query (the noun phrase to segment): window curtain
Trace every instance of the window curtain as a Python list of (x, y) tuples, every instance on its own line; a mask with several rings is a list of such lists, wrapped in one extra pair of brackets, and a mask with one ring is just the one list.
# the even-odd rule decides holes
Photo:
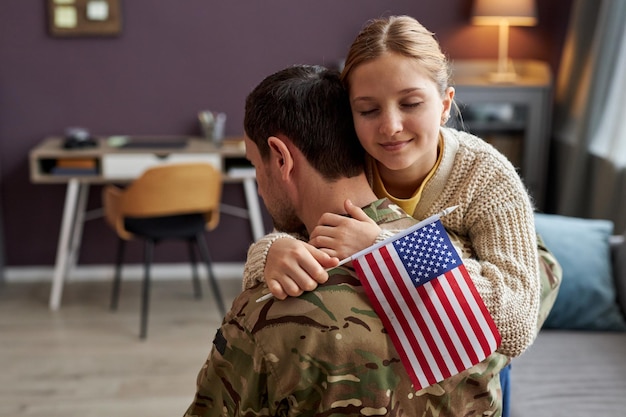
[(617, 234), (626, 229), (626, 0), (577, 0), (573, 7), (558, 75), (556, 80), (553, 136), (549, 182), (548, 211), (576, 217), (611, 219), (615, 224)]

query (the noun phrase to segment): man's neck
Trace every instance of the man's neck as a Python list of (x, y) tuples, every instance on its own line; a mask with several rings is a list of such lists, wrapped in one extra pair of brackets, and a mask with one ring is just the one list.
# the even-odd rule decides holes
[(349, 199), (356, 207), (363, 207), (378, 199), (372, 190), (364, 175), (350, 178), (343, 178), (337, 181), (331, 182), (327, 182), (318, 186), (309, 188), (316, 191), (307, 194), (305, 199), (308, 204), (302, 207), (302, 219), (309, 233), (317, 226), (320, 218), (324, 213), (347, 214), (345, 208), (345, 201)]

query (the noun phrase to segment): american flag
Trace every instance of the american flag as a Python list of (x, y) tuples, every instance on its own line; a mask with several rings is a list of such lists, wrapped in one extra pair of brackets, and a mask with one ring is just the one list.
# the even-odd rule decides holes
[(352, 257), (356, 271), (374, 308), (387, 330), (416, 389), (421, 389), (443, 380), (475, 365), (494, 352), (500, 343), (500, 336), (491, 317), (438, 217), (434, 222), (417, 224), (409, 230), (399, 234)]

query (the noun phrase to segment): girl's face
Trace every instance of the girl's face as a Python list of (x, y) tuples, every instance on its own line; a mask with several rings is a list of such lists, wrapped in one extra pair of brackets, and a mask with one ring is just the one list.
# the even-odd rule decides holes
[(355, 67), (349, 77), (351, 107), (357, 134), (362, 145), (373, 158), (378, 161), (379, 170), (383, 178), (399, 178), (398, 174), (416, 181), (421, 181), (436, 163), (439, 132), (442, 122), (449, 113), (454, 91), (449, 87), (443, 97), (439, 94), (437, 86), (426, 74), (415, 60), (396, 53), (386, 53), (380, 57)]

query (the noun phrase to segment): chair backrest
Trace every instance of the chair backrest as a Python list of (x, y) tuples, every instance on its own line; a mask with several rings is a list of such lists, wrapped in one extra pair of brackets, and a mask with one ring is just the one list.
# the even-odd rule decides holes
[(208, 163), (180, 163), (160, 165), (147, 170), (124, 190), (121, 196), (120, 207), (120, 216), (125, 217), (135, 217), (139, 218), (198, 213), (203, 213), (206, 218), (208, 231), (215, 228), (219, 221), (219, 207), (222, 189), (222, 180), (221, 173)]

